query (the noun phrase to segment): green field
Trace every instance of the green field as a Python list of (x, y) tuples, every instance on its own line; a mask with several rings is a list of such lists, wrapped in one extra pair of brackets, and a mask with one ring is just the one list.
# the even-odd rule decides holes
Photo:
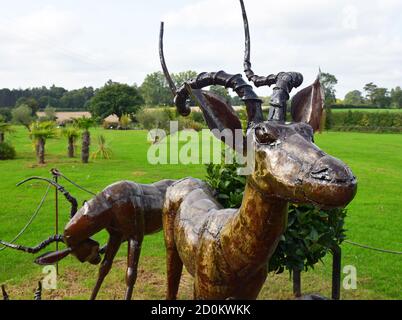
[[(56, 167), (69, 177), (92, 191), (99, 191), (112, 182), (124, 179), (146, 183), (165, 178), (178, 178), (190, 176), (203, 178), (205, 172), (203, 165), (150, 165), (147, 161), (146, 131), (108, 131), (101, 129), (92, 130), (94, 144), (98, 134), (104, 134), (113, 152), (113, 160), (97, 160), (85, 165), (80, 163), (79, 159), (67, 159), (67, 144), (63, 138), (48, 141), (46, 145), (47, 155), (47, 164), (43, 166), (36, 165), (33, 148), (25, 129), (18, 127), (17, 132), (7, 138), (16, 148), (19, 157), (14, 161), (0, 161), (0, 239), (11, 240), (26, 223), (37, 205), (47, 186), (39, 181), (15, 188), (17, 182), (32, 175), (49, 176), (49, 169)], [(402, 135), (392, 134), (371, 134), (330, 132), (316, 136), (316, 143), (327, 152), (347, 162), (359, 180), (358, 194), (349, 207), (346, 225), (348, 238), (353, 241), (381, 248), (402, 251), (402, 218), (400, 206), (402, 199)], [(357, 290), (342, 290), (342, 299), (402, 299), (402, 256), (376, 252), (355, 247), (345, 243), (343, 247), (342, 265), (354, 265), (357, 269)], [(146, 299), (163, 298), (165, 287), (164, 247), (162, 233), (145, 238), (140, 265), (139, 275), (134, 293), (136, 299)], [(43, 277), (42, 268), (33, 263), (34, 256), (6, 249), (0, 252), (0, 284), (6, 283), (13, 299), (30, 298), (37, 281)], [(59, 289), (45, 293), (45, 299), (87, 299), (95, 280), (97, 267), (80, 263), (69, 256), (60, 263)], [(54, 233), (53, 189), (38, 217), (17, 243), (33, 246)], [(329, 296), (331, 279), (331, 258), (326, 256), (323, 264), (317, 265), (317, 269), (301, 275), (304, 292), (316, 292)], [(124, 291), (124, 273), (126, 246), (122, 246), (113, 269), (101, 290), (100, 298), (111, 299), (121, 299)], [(287, 273), (270, 276), (260, 295), (260, 299), (291, 298), (291, 284)], [(180, 298), (191, 298), (191, 279), (185, 274), (180, 293)], [(68, 190), (82, 202), (91, 196), (64, 182)], [(61, 229), (68, 219), (69, 205), (61, 198)], [(105, 242), (106, 234), (101, 232), (95, 239)]]

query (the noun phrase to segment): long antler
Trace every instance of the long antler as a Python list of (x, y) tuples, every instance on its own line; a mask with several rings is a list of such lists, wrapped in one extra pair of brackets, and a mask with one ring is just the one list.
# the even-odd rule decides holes
[(160, 60), (164, 75), (174, 96), (174, 101), (176, 105), (178, 111), (181, 115), (185, 116), (189, 115), (191, 111), (190, 107), (186, 104), (187, 96), (184, 92), (178, 91), (173, 81), (167, 68), (164, 56), (163, 47), (164, 24), (162, 21), (160, 27), (159, 44), (159, 52)]
[(160, 28), (159, 43), (159, 50), (160, 60), (163, 71), (168, 83), (173, 95), (176, 95), (177, 91), (176, 87), (171, 77), (167, 67), (166, 64), (164, 56), (163, 45), (164, 26), (164, 22), (161, 22)]
[(35, 254), (50, 245), (51, 243), (56, 242), (63, 242), (64, 244), (64, 240), (63, 235), (54, 235), (45, 240), (38, 245), (34, 247), (28, 247), (20, 245), (9, 243), (2, 240), (0, 240), (0, 244), (13, 249), (26, 252), (26, 253)]
[(240, 0), (240, 4), (241, 6), (243, 19), (245, 38), (245, 43), (244, 66), (244, 72), (248, 80), (253, 82), (257, 88), (258, 87), (266, 85), (270, 86), (276, 82), (276, 75), (272, 74), (266, 77), (255, 75), (251, 68), (250, 49), (251, 44), (250, 38), (249, 25), (247, 16), (243, 0)]
[(22, 181), (17, 184), (17, 187), (31, 180), (41, 180), (47, 182), (53, 186), (60, 192), (64, 195), (66, 199), (70, 202), (71, 206), (70, 217), (72, 218), (75, 214), (76, 213), (78, 208), (78, 204), (77, 200), (73, 197), (71, 195), (68, 191), (65, 190), (65, 188), (54, 181), (51, 180), (46, 178), (35, 176), (33, 176)]

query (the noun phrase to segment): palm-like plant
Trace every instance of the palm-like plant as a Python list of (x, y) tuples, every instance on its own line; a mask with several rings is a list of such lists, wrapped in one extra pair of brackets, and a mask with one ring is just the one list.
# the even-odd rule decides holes
[(98, 138), (98, 149), (90, 155), (92, 159), (96, 159), (99, 157), (101, 157), (103, 159), (110, 159), (112, 155), (112, 151), (109, 147), (104, 136), (103, 135), (99, 135)]
[(41, 122), (36, 121), (30, 125), (30, 138), (34, 141), (36, 150), (37, 159), (39, 164), (45, 164), (45, 148), (46, 140), (55, 137), (57, 133), (55, 125), (55, 122), (51, 121), (47, 121)]
[(90, 134), (89, 129), (94, 126), (95, 121), (91, 118), (86, 118), (84, 115), (83, 117), (74, 119), (74, 126), (79, 129), (83, 130), (82, 137), (82, 141), (81, 158), (83, 163), (88, 163), (89, 156), (90, 140)]
[(0, 143), (3, 143), (5, 139), (5, 135), (6, 133), (10, 133), (14, 132), (14, 130), (11, 125), (11, 124), (4, 121), (0, 117)]
[(69, 158), (73, 158), (74, 157), (76, 141), (77, 139), (80, 135), (80, 133), (78, 129), (72, 126), (67, 126), (69, 127), (64, 128), (62, 132), (65, 137), (67, 138), (68, 142), (68, 156)]

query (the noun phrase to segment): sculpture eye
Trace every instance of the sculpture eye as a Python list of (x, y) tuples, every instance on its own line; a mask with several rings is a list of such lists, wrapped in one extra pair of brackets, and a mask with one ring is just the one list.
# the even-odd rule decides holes
[(258, 126), (255, 130), (255, 136), (258, 143), (263, 144), (270, 144), (274, 143), (277, 139), (277, 135), (275, 134), (270, 130), (264, 126)]

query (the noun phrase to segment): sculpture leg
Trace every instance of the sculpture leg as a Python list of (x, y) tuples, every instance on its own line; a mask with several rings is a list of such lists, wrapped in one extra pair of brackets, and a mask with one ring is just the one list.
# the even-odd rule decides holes
[(102, 284), (104, 279), (109, 272), (111, 268), (114, 258), (121, 244), (122, 238), (121, 234), (110, 234), (106, 249), (105, 255), (100, 267), (97, 281), (91, 295), (91, 300), (95, 300), (99, 290)]
[(167, 247), (167, 281), (168, 283), (166, 300), (176, 300), (183, 268), (183, 264), (180, 258), (176, 247), (171, 248)]
[(126, 284), (126, 289), (125, 300), (131, 300), (134, 285), (136, 281), (137, 275), (138, 262), (139, 260), (141, 249), (142, 238), (138, 240), (136, 239), (128, 239), (128, 259), (127, 263)]

